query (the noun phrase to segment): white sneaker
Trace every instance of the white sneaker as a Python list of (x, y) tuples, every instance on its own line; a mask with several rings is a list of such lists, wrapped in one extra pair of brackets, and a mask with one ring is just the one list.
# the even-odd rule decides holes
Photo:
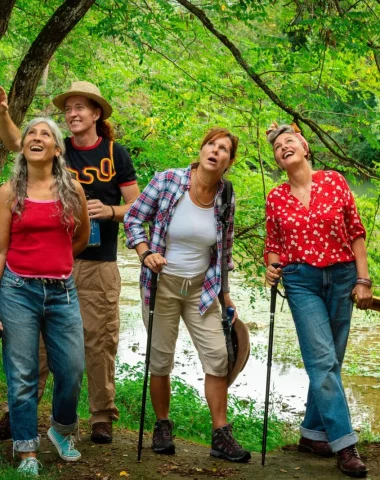
[(37, 458), (33, 457), (28, 457), (24, 459), (23, 459), (20, 464), (17, 470), (17, 471), (25, 476), (29, 477), (32, 476), (38, 476), (39, 464)]

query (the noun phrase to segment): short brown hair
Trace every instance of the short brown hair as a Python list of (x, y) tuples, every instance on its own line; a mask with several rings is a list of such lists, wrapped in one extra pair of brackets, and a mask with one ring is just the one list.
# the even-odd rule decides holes
[(238, 137), (233, 135), (228, 129), (215, 127), (209, 130), (206, 134), (202, 141), (200, 149), (202, 149), (204, 145), (206, 145), (209, 141), (218, 139), (223, 137), (227, 137), (230, 139), (232, 146), (230, 153), (230, 160), (232, 161), (235, 159), (239, 141)]

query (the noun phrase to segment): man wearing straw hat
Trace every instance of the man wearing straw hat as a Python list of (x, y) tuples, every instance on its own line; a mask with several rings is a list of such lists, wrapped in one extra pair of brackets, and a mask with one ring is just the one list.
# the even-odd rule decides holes
[[(88, 209), (91, 220), (100, 230), (100, 245), (90, 246), (75, 259), (74, 274), (79, 297), (84, 327), (84, 333), (92, 432), (91, 439), (97, 443), (110, 443), (112, 439), (112, 421), (117, 420), (120, 414), (114, 402), (115, 392), (115, 360), (119, 336), (119, 314), (118, 303), (120, 291), (120, 277), (116, 262), (119, 221), (123, 221), (126, 212), (139, 194), (135, 172), (127, 150), (119, 144), (114, 142), (112, 126), (107, 120), (112, 113), (112, 107), (103, 97), (97, 87), (88, 81), (73, 82), (69, 90), (53, 99), (53, 104), (64, 112), (66, 122), (72, 136), (65, 139), (66, 151), (65, 157), (70, 170), (83, 187), (88, 199)], [(9, 150), (20, 151), (20, 132), (10, 119), (5, 91), (0, 86), (0, 137)], [(40, 386), (40, 395), (42, 395), (48, 371), (42, 358)], [(122, 197), (125, 204), (119, 205)]]

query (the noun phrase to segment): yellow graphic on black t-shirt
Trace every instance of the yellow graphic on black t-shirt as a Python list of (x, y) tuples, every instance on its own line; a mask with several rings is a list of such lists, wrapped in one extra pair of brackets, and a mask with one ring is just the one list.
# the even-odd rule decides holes
[(103, 158), (100, 162), (100, 168), (93, 166), (89, 166), (83, 167), (81, 171), (68, 167), (68, 170), (74, 174), (77, 181), (83, 184), (92, 184), (96, 178), (102, 182), (109, 182), (116, 174), (112, 160), (108, 158)]

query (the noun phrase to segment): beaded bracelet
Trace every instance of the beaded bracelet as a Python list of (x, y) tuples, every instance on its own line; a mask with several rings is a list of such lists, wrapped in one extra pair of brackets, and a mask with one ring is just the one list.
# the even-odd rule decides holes
[(115, 216), (115, 211), (113, 207), (114, 206), (109, 205), (112, 211), (112, 215), (110, 219), (111, 220), (113, 220)]
[(368, 286), (370, 289), (372, 286), (372, 281), (371, 279), (363, 278), (357, 278), (356, 283), (357, 284), (362, 284)]

